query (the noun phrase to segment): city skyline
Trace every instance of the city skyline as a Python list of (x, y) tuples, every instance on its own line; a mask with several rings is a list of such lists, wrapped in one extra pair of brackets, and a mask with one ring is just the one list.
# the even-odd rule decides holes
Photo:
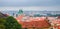
[(45, 6), (41, 7), (40, 6), (38, 7), (39, 6), (35, 7), (37, 6), (34, 6), (30, 7), (0, 7), (0, 11), (7, 11), (8, 10), (17, 11), (21, 9), (24, 11), (60, 11), (60, 6), (55, 6), (53, 7), (54, 6), (47, 7), (43, 7)]

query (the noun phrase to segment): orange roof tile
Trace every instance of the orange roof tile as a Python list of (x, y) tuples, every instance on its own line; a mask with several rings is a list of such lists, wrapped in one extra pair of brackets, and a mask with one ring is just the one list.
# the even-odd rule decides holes
[[(24, 28), (29, 27), (27, 28), (31, 27), (35, 27), (39, 28), (44, 27), (48, 27), (50, 25), (49, 22), (48, 22), (43, 18), (39, 18), (35, 19), (33, 18), (29, 18), (30, 20), (30, 22), (26, 22), (20, 21), (19, 22), (22, 26)], [(20, 16), (16, 18), (17, 20), (21, 20), (23, 17), (24, 16)]]

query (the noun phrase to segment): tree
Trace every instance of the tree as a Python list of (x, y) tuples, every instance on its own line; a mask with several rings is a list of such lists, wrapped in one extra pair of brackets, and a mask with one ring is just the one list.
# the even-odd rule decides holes
[(16, 19), (11, 16), (10, 16), (6, 18), (6, 24), (5, 22), (6, 29), (21, 29), (22, 28), (20, 24), (18, 23)]
[(5, 25), (4, 24), (0, 24), (0, 29), (5, 29)]
[(4, 25), (6, 21), (5, 18), (0, 18), (0, 29), (5, 29), (5, 25)]
[(38, 14), (34, 14), (34, 17), (40, 17), (42, 15)]

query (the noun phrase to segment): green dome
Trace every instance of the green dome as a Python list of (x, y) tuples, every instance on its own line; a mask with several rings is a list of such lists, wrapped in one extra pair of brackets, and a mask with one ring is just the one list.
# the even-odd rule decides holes
[(23, 12), (23, 10), (19, 10), (18, 13), (18, 14), (22, 14)]

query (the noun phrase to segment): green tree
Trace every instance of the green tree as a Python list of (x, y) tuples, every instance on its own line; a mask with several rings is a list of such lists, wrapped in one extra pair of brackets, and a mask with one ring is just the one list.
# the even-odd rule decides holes
[(6, 18), (6, 24), (5, 22), (6, 29), (21, 29), (22, 28), (20, 24), (18, 23), (16, 19), (11, 16), (10, 16)]
[(6, 21), (5, 18), (0, 18), (0, 29), (5, 29), (5, 25), (4, 25)]
[(34, 14), (34, 17), (39, 17), (43, 15), (38, 14)]
[(0, 24), (0, 29), (5, 29), (5, 25), (4, 24)]

